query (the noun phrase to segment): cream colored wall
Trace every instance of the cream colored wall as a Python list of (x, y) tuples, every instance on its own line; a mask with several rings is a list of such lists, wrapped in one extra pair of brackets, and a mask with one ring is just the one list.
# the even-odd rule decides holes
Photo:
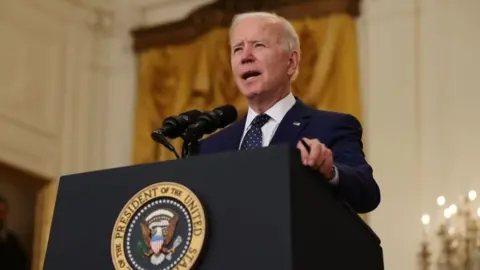
[(362, 71), (365, 115), (366, 146), (369, 159), (375, 170), (375, 175), (381, 187), (383, 197), (381, 205), (370, 217), (371, 224), (384, 242), (386, 269), (393, 270), (416, 269), (416, 257), (422, 232), (421, 215), (426, 212), (436, 217), (436, 198), (440, 195), (447, 196), (447, 203), (457, 203), (458, 194), (466, 194), (471, 188), (480, 190), (480, 177), (477, 172), (476, 160), (480, 160), (480, 126), (478, 122), (480, 107), (476, 105), (480, 99), (480, 78), (477, 66), (480, 61), (480, 33), (476, 27), (480, 24), (480, 2), (475, 0), (449, 1), (418, 0), (414, 1), (368, 0), (363, 2), (364, 16), (359, 20), (361, 67)]
[(136, 83), (136, 65), (132, 47), (131, 28), (181, 19), (195, 8), (213, 0), (193, 0), (180, 2), (167, 0), (141, 0), (133, 2), (126, 0), (111, 1), (93, 0), (7, 0), (0, 3), (0, 32), (2, 39), (0, 46), (0, 82), (0, 129), (7, 131), (0, 133), (0, 160), (54, 179), (62, 174), (130, 164)]
[(0, 159), (6, 162), (54, 179), (61, 173), (76, 171), (91, 167), (99, 160), (87, 153), (95, 143), (91, 140), (89, 125), (95, 121), (96, 111), (93, 105), (99, 96), (97, 92), (102, 90), (95, 87), (95, 38), (93, 32), (93, 14), (86, 10), (68, 4), (62, 1), (17, 1), (10, 0), (0, 2), (1, 18), (0, 34), (3, 40), (0, 44), (0, 80), (2, 84), (0, 91), (0, 129), (4, 131), (0, 133)]
[[(35, 224), (36, 231), (33, 259), (35, 265), (41, 267), (42, 257), (46, 247), (56, 191), (56, 181), (60, 175), (130, 164), (130, 149), (133, 130), (133, 112), (136, 74), (134, 56), (131, 50), (131, 39), (129, 31), (136, 22), (136, 13), (120, 1), (116, 2), (119, 6), (109, 6), (100, 1), (38, 0), (0, 0), (0, 60), (0, 157), (0, 161), (37, 174), (51, 180), (51, 184), (29, 200), (36, 200), (37, 214)], [(10, 197), (17, 198), (17, 184), (10, 184), (8, 191)]]
[(214, 0), (186, 0), (182, 1), (168, 0), (142, 0), (140, 6), (142, 16), (141, 23), (142, 26), (146, 26), (157, 25), (183, 19), (191, 12), (199, 7), (216, 1)]
[(106, 7), (78, 1), (56, 0), (9, 0), (0, 2), (0, 34), (2, 38), (0, 45), (0, 79), (2, 86), (0, 90), (0, 129), (5, 131), (0, 134), (0, 160), (54, 179), (61, 174), (124, 165), (130, 163), (130, 153), (135, 87), (135, 60), (131, 48), (131, 39), (129, 31), (136, 22), (136, 13), (120, 1), (118, 6)]
[(177, 11), (171, 9), (166, 13), (161, 13), (177, 1), (165, 0), (141, 0), (132, 2), (128, 0), (5, 0), (0, 2), (0, 60), (0, 141), (0, 161), (37, 174), (52, 181), (37, 194), (36, 200), (35, 235), (33, 253), (34, 267), (41, 270), (54, 204), (58, 177), (65, 174), (122, 166), (131, 164), (131, 153), (136, 83), (136, 66), (130, 30), (136, 27), (161, 22), (163, 17), (168, 15), (168, 20), (182, 18), (202, 1), (182, 1)]

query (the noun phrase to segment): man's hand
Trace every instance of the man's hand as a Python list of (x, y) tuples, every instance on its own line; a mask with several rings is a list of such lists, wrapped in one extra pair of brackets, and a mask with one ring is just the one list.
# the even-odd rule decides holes
[(327, 180), (331, 180), (334, 177), (332, 168), (333, 164), (333, 158), (332, 151), (323, 144), (316, 139), (312, 139), (304, 138), (302, 139), (310, 149), (310, 151), (308, 151), (301, 141), (298, 142), (297, 147), (301, 152), (301, 156), (303, 164), (310, 167), (315, 170), (321, 172)]

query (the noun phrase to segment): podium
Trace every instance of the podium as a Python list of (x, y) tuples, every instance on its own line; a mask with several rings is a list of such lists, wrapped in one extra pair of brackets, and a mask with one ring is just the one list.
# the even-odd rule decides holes
[(286, 145), (279, 145), (252, 151), (241, 151), (191, 157), (186, 159), (145, 164), (63, 176), (60, 181), (44, 266), (46, 270), (106, 269), (223, 270), (312, 270), (316, 269), (339, 270), (365, 269), (374, 270), (384, 269), (382, 250), (379, 239), (364, 221), (336, 196), (332, 186), (315, 173), (301, 164), (299, 151)]

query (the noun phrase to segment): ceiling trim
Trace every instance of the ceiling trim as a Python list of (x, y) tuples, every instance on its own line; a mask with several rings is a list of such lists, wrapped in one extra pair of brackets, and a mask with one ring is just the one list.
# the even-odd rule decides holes
[(325, 16), (332, 13), (345, 13), (357, 18), (360, 14), (360, 0), (285, 0), (281, 1), (277, 0), (239, 1), (232, 0), (217, 0), (216, 2), (201, 7), (191, 12), (189, 16), (183, 20), (151, 27), (138, 28), (132, 31), (134, 38), (134, 49), (137, 53), (148, 49), (154, 47), (173, 44), (178, 44), (190, 41), (217, 27), (228, 27), (233, 16), (238, 13), (255, 10), (272, 11), (289, 19)]

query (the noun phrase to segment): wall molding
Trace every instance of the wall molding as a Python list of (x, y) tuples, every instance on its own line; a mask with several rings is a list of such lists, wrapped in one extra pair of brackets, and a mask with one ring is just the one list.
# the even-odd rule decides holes
[(261, 10), (272, 11), (289, 19), (324, 16), (333, 13), (346, 13), (356, 17), (360, 14), (359, 0), (324, 0), (320, 1), (300, 0), (278, 1), (279, 0), (245, 1), (221, 0), (215, 2), (201, 7), (192, 12), (187, 18), (176, 22), (150, 27), (142, 27), (132, 31), (135, 40), (134, 49), (137, 53), (153, 47), (171, 44), (177, 44), (187, 42), (196, 38), (216, 27), (228, 27), (233, 16), (238, 13), (254, 10)]
[(67, 173), (80, 172), (102, 167), (103, 163), (101, 146), (104, 139), (101, 133), (106, 119), (98, 116), (104, 113), (107, 96), (105, 87), (109, 78), (106, 74), (110, 71), (100, 72), (96, 70), (108, 65), (109, 58), (102, 57), (109, 37), (105, 27), (92, 27), (92, 18), (99, 15), (94, 10), (86, 11), (58, 0), (46, 1), (32, 0), (28, 1), (2, 1), (2, 23), (0, 30), (5, 50), (1, 52), (3, 59), (12, 59), (0, 64), (0, 69), (4, 75), (0, 103), (0, 129), (8, 131), (0, 133), (0, 160), (4, 162), (38, 174), (54, 181), (61, 175)]

